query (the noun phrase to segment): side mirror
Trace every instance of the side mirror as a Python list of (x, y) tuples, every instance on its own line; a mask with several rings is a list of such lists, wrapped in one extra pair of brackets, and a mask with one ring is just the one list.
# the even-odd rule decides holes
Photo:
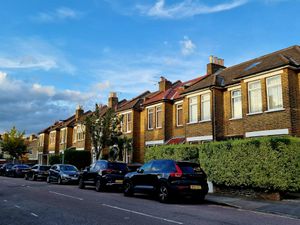
[(143, 173), (145, 171), (143, 169), (139, 168), (137, 169), (137, 173)]
[(84, 169), (88, 172), (90, 171), (90, 166), (88, 166)]

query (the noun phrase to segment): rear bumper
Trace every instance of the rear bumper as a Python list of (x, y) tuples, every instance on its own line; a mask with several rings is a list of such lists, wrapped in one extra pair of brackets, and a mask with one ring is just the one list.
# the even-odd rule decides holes
[(197, 189), (195, 190), (191, 188), (191, 185), (169, 185), (170, 191), (171, 193), (175, 195), (186, 196), (205, 196), (208, 192), (208, 185), (207, 183), (203, 183), (201, 184), (197, 184), (197, 186), (201, 185), (201, 189)]

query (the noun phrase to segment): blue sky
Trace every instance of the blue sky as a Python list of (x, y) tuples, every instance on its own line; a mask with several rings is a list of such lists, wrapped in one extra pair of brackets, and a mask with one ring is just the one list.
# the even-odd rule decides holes
[(1, 1), (0, 57), (0, 133), (8, 130), (14, 125), (28, 133), (38, 132), (57, 120), (64, 119), (71, 115), (78, 104), (83, 105), (85, 110), (92, 109), (96, 102), (106, 104), (109, 91), (117, 91), (119, 98), (131, 98), (145, 90), (155, 91), (160, 76), (164, 76), (172, 81), (181, 80), (185, 81), (205, 74), (209, 55), (214, 55), (225, 59), (225, 65), (230, 66), (267, 53), (300, 43), (300, 24), (297, 18), (300, 7), (300, 0), (144, 0), (93, 0), (89, 1), (53, 0), (49, 1), (29, 0), (24, 1), (5, 0)]

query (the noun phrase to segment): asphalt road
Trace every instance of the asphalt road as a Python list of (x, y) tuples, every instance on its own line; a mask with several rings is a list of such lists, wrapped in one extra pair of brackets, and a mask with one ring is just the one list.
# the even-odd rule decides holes
[(65, 225), (90, 225), (94, 224), (105, 225), (169, 225), (184, 224), (207, 225), (248, 225), (256, 225), (260, 224), (267, 225), (281, 225), (300, 224), (300, 220), (285, 217), (276, 215), (253, 212), (214, 204), (207, 202), (200, 204), (196, 204), (189, 201), (182, 201), (169, 204), (162, 204), (145, 195), (139, 195), (135, 197), (123, 197), (123, 193), (110, 192), (98, 193), (92, 189), (82, 190), (73, 185), (64, 185), (50, 184), (40, 181), (29, 181), (19, 178), (14, 178), (0, 177), (0, 225), (33, 225), (37, 224), (50, 225), (58, 224)]

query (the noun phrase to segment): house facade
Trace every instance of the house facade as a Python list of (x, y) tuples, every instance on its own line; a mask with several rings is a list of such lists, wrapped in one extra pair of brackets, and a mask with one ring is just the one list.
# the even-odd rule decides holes
[[(300, 46), (292, 46), (230, 67), (224, 67), (224, 60), (214, 57), (210, 57), (206, 74), (186, 82), (178, 81), (172, 82), (162, 77), (158, 84), (158, 90), (151, 93), (147, 91), (128, 101), (119, 101), (115, 92), (110, 94), (107, 107), (115, 109), (116, 113), (123, 118), (121, 127), (123, 135), (132, 139), (133, 153), (126, 155), (124, 161), (143, 162), (145, 149), (154, 145), (188, 143), (197, 143), (234, 138), (247, 138), (274, 135), (285, 135), (300, 136)], [(72, 146), (78, 150), (92, 150), (91, 143), (82, 121), (85, 116), (92, 112), (84, 113), (82, 109), (78, 108), (74, 117), (68, 125), (60, 126), (60, 130), (55, 125), (40, 133), (40, 144), (43, 150), (43, 154), (48, 151), (57, 153), (66, 147)], [(65, 140), (65, 134), (68, 141), (71, 135), (72, 143), (63, 143), (60, 148), (53, 144), (54, 140)], [(64, 134), (63, 129), (68, 129)]]

